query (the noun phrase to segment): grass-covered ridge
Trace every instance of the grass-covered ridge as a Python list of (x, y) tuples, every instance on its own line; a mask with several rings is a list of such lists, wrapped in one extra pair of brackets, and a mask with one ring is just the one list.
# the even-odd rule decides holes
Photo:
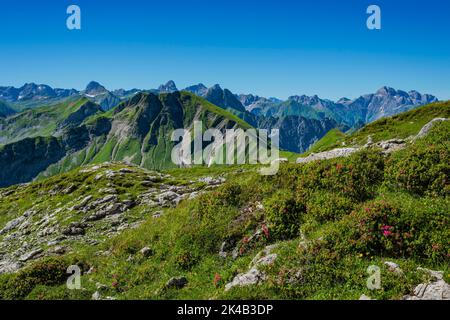
[(5, 119), (0, 119), (0, 125), (2, 129), (0, 132), (0, 144), (9, 144), (26, 138), (43, 137), (58, 135), (58, 131), (70, 125), (78, 125), (86, 118), (102, 112), (100, 107), (90, 102), (85, 98), (81, 98), (77, 100), (69, 99), (67, 101), (53, 105), (39, 107), (34, 109), (30, 109), (11, 116)]
[(438, 102), (424, 106), (390, 117), (381, 119), (367, 125), (352, 134), (346, 135), (339, 133), (337, 129), (331, 131), (309, 149), (307, 153), (326, 151), (335, 148), (346, 146), (361, 146), (367, 143), (369, 138), (374, 142), (377, 142), (392, 139), (405, 139), (415, 135), (422, 129), (422, 127), (435, 118), (450, 118), (450, 101)]
[[(234, 115), (189, 92), (176, 92), (157, 95), (149, 93), (138, 93), (105, 113), (99, 106), (85, 98), (74, 101), (69, 100), (60, 104), (32, 109), (4, 119), (0, 119), (0, 145), (5, 145), (0, 150), (0, 161), (6, 171), (0, 178), (0, 185), (5, 186), (39, 179), (66, 172), (83, 165), (95, 164), (111, 161), (127, 163), (150, 169), (167, 169), (176, 167), (171, 158), (171, 153), (176, 143), (170, 139), (172, 132), (177, 129), (192, 130), (194, 121), (202, 121), (203, 129), (216, 128), (223, 132), (227, 129), (238, 128), (247, 129), (252, 127)], [(46, 140), (50, 143), (41, 143)]]
[[(130, 299), (357, 299), (362, 293), (377, 299), (399, 299), (410, 293), (416, 285), (427, 280), (427, 275), (416, 270), (418, 266), (444, 271), (444, 280), (450, 281), (450, 232), (448, 226), (450, 222), (450, 126), (447, 121), (434, 126), (429, 135), (416, 141), (405, 149), (386, 156), (375, 149), (364, 150), (345, 158), (302, 164), (282, 164), (278, 175), (265, 177), (258, 174), (255, 168), (230, 168), (222, 174), (228, 179), (225, 184), (194, 199), (182, 201), (177, 207), (167, 208), (159, 218), (148, 217), (137, 229), (130, 229), (101, 244), (81, 246), (72, 252), (38, 262), (17, 273), (0, 276), (0, 298), (47, 299), (88, 299), (98, 290), (102, 298)], [(259, 284), (225, 290), (225, 286), (239, 273), (247, 272), (255, 255), (269, 244), (277, 256), (273, 264), (260, 267), (267, 277)], [(76, 263), (86, 272), (82, 277), (83, 290), (67, 291), (61, 274), (67, 266)], [(72, 179), (77, 179), (80, 188), (89, 187), (94, 193), (100, 187), (94, 177), (85, 185), (82, 177), (75, 174), (59, 176), (28, 186), (39, 192), (43, 185), (55, 184), (56, 180), (69, 184)], [(221, 173), (221, 167), (170, 171), (171, 176), (182, 184), (198, 176)], [(367, 267), (374, 264), (381, 268), (382, 289), (372, 291), (366, 288)], [(165, 287), (168, 279), (181, 276), (187, 279), (187, 285), (180, 289)], [(386, 260), (398, 263), (403, 273), (392, 272), (385, 264)], [(126, 180), (122, 192), (133, 195), (136, 191), (133, 180), (129, 187)], [(28, 197), (30, 202), (41, 201), (44, 209), (48, 200), (44, 195)], [(8, 197), (19, 197), (15, 186)], [(133, 212), (146, 209), (145, 205), (138, 205)], [(225, 258), (218, 254), (222, 246), (226, 254)]]
[(315, 153), (327, 150), (328, 149), (330, 145), (335, 145), (340, 141), (345, 138), (346, 135), (337, 128), (330, 130), (327, 134), (314, 144), (308, 149), (307, 153)]

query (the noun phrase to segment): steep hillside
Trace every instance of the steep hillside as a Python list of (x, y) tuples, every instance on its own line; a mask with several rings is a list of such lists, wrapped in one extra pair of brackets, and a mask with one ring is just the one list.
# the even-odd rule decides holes
[(294, 152), (301, 153), (307, 150), (309, 146), (321, 138), (330, 130), (337, 127), (338, 125), (335, 121), (326, 118), (322, 120), (312, 119), (294, 115), (277, 118), (270, 117), (264, 118), (259, 118), (258, 125), (259, 128), (270, 130), (274, 129), (278, 129), (280, 134), (280, 148), (283, 150), (288, 150)]
[[(379, 299), (415, 299), (448, 297), (450, 238), (448, 226), (450, 222), (449, 184), (450, 160), (450, 122), (441, 122), (432, 127), (426, 136), (416, 140), (405, 149), (386, 155), (376, 149), (366, 149), (349, 157), (302, 164), (283, 164), (275, 176), (260, 176), (254, 167), (232, 167), (177, 169), (166, 173), (150, 172), (139, 168), (110, 163), (86, 167), (34, 183), (0, 190), (0, 293), (2, 299), (355, 299), (361, 297)], [(75, 264), (82, 270), (81, 290), (68, 290), (65, 283), (67, 266)], [(379, 267), (381, 279), (380, 289), (370, 290), (367, 286), (369, 266)], [(142, 97), (163, 105), (170, 96), (160, 97)], [(132, 108), (129, 112), (136, 116), (141, 113)], [(141, 101), (139, 108), (145, 109), (146, 101)], [(119, 114), (131, 106), (123, 106)]]
[(340, 141), (345, 138), (346, 135), (343, 132), (336, 128), (333, 129), (327, 132), (327, 134), (318, 141), (312, 145), (311, 146), (308, 150), (307, 153), (311, 153), (320, 152), (327, 150), (331, 145), (335, 145)]
[(9, 116), (15, 113), (16, 111), (11, 108), (8, 104), (3, 101), (0, 100), (0, 118), (4, 118)]
[[(3, 146), (0, 150), (1, 163), (6, 169), (1, 176), (0, 185), (5, 186), (16, 183), (27, 182), (37, 177), (46, 177), (72, 169), (85, 164), (109, 161), (119, 161), (136, 165), (150, 169), (158, 169), (175, 167), (171, 160), (171, 153), (175, 143), (171, 141), (172, 130), (182, 128), (191, 129), (195, 120), (202, 120), (206, 129), (212, 127), (221, 130), (236, 128), (249, 128), (249, 125), (237, 117), (188, 92), (155, 95), (150, 93), (140, 93), (107, 112), (103, 112), (100, 107), (84, 98), (72, 104), (63, 104), (30, 110), (4, 120), (0, 120)], [(53, 153), (48, 154), (49, 147)], [(34, 147), (28, 150), (29, 144)], [(25, 165), (27, 170), (22, 169)]]
[(41, 136), (42, 137), (54, 135), (58, 136), (60, 131), (69, 126), (78, 126), (88, 117), (101, 112), (101, 108), (85, 98), (82, 98), (75, 101), (68, 101), (54, 105), (36, 108), (28, 110), (5, 119), (0, 119), (0, 144), (6, 144), (18, 141), (22, 139)]
[(385, 141), (391, 139), (405, 139), (413, 136), (419, 133), (423, 126), (436, 118), (450, 118), (450, 101), (433, 103), (422, 107), (390, 117), (381, 119), (367, 125), (352, 134), (348, 135), (339, 134), (335, 135), (332, 132), (321, 139), (308, 150), (308, 153), (324, 151), (343, 146), (360, 146), (365, 145), (368, 141), (373, 143), (381, 141)]

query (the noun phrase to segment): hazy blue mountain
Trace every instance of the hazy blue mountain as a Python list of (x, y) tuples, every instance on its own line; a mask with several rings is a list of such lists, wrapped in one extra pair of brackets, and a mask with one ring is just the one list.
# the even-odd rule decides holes
[(43, 84), (28, 83), (19, 88), (17, 88), (10, 86), (4, 87), (0, 87), (0, 99), (1, 99), (9, 103), (14, 110), (22, 110), (26, 108), (31, 108), (45, 104), (52, 104), (67, 98), (78, 95), (78, 91), (74, 89), (54, 89), (47, 85)]
[(123, 100), (131, 97), (139, 92), (145, 91), (143, 90), (134, 88), (129, 90), (123, 89), (117, 89), (112, 91), (112, 95), (113, 94)]
[(84, 91), (84, 94), (88, 96), (96, 96), (98, 95), (107, 93), (108, 91), (106, 88), (99, 83), (95, 81), (91, 81), (86, 87)]
[[(328, 130), (338, 127), (355, 130), (380, 118), (394, 115), (438, 100), (434, 96), (413, 91), (408, 92), (387, 87), (383, 87), (374, 93), (363, 95), (353, 100), (348, 98), (341, 98), (336, 102), (316, 96), (294, 95), (283, 101), (276, 98), (268, 98), (250, 94), (235, 94), (217, 84), (209, 88), (200, 83), (184, 89), (233, 114), (254, 127), (269, 129), (276, 128), (282, 131), (280, 143), (282, 148), (290, 151), (299, 152), (305, 151), (311, 143), (321, 138)], [(110, 91), (104, 86), (95, 81), (91, 81), (82, 92), (72, 89), (54, 89), (47, 85), (39, 85), (32, 83), (26, 84), (20, 88), (8, 87), (0, 87), (0, 98), (5, 100), (7, 104), (0, 105), (0, 117), (6, 119), (3, 123), (3, 127), (10, 121), (8, 117), (13, 116), (15, 109), (20, 111), (26, 108), (35, 108), (39, 106), (50, 106), (65, 103), (72, 103), (84, 96), (105, 111), (109, 110), (141, 93), (153, 94), (170, 93), (178, 92), (176, 84), (171, 80), (155, 89), (145, 90), (133, 89), (129, 90), (121, 89)], [(39, 112), (26, 115), (26, 121), (35, 132), (41, 132), (43, 128), (48, 128), (52, 118)], [(30, 131), (25, 132), (20, 128), (4, 131), (0, 138), (2, 142), (15, 141), (27, 135)]]
[(91, 81), (86, 87), (82, 94), (90, 100), (95, 103), (101, 106), (102, 109), (106, 111), (112, 108), (121, 102), (122, 100), (118, 97), (106, 89), (104, 86), (97, 82)]
[[(415, 108), (419, 106), (437, 101), (437, 98), (429, 94), (422, 94), (414, 90), (408, 92), (391, 88), (386, 86), (371, 94), (367, 94), (354, 99), (343, 98), (335, 102), (330, 100), (320, 98), (316, 95), (311, 96), (301, 95), (294, 95), (283, 101), (276, 98), (268, 98), (250, 94), (233, 94), (229, 89), (222, 89), (219, 84), (208, 88), (201, 83), (183, 89), (206, 99), (210, 102), (244, 119), (253, 125), (258, 122), (258, 117), (272, 117), (279, 118), (292, 115), (319, 120), (327, 118), (333, 119), (337, 122), (352, 127), (357, 127), (383, 117), (390, 116)], [(18, 111), (44, 105), (53, 105), (59, 103), (68, 98), (75, 99), (83, 95), (101, 106), (104, 110), (108, 110), (122, 101), (130, 98), (138, 92), (147, 92), (156, 94), (163, 93), (172, 93), (178, 91), (176, 84), (171, 80), (155, 89), (146, 90), (132, 89), (118, 89), (111, 92), (98, 82), (93, 81), (88, 84), (85, 90), (80, 92), (74, 89), (59, 89), (43, 84), (28, 83), (19, 88), (10, 86), (0, 87), (0, 98), (9, 104), (10, 108)]]
[(437, 98), (432, 95), (426, 94), (421, 94), (416, 91), (407, 92), (387, 87), (383, 87), (373, 94), (369, 94), (363, 95), (353, 100), (346, 98), (342, 98), (336, 102), (326, 99), (322, 99), (317, 96), (296, 95), (289, 97), (286, 101), (278, 102), (273, 102), (267, 99), (248, 95), (241, 95), (241, 101), (245, 104), (246, 110), (260, 116), (267, 117), (282, 117), (290, 115), (299, 115), (307, 118), (320, 119), (331, 118), (340, 123), (353, 127), (358, 125), (372, 122), (383, 117), (391, 116), (417, 107), (437, 101)]
[(165, 84), (160, 85), (158, 89), (158, 92), (161, 93), (172, 93), (178, 91), (178, 90), (174, 81), (170, 80)]
[(200, 83), (199, 84), (191, 86), (188, 87), (183, 90), (188, 91), (202, 97), (205, 97), (206, 93), (207, 93), (208, 89), (204, 84)]

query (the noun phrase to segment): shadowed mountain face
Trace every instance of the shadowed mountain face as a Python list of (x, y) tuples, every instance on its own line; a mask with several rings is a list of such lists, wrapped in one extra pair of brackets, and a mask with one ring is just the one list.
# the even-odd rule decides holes
[(9, 116), (15, 113), (15, 109), (14, 111), (7, 103), (0, 100), (0, 118), (4, 118)]
[(216, 105), (222, 108), (227, 110), (229, 109), (240, 112), (244, 112), (246, 111), (244, 107), (236, 97), (227, 89), (223, 89), (217, 84), (207, 90), (204, 96), (207, 100)]
[(280, 134), (280, 149), (300, 153), (306, 151), (309, 147), (322, 137), (329, 131), (337, 127), (339, 125), (334, 120), (326, 118), (322, 120), (304, 118), (304, 117), (293, 115), (277, 118), (269, 117), (271, 118), (262, 118), (258, 124), (259, 127), (269, 130), (278, 129)]
[(182, 92), (156, 95), (149, 93), (139, 93), (107, 112), (86, 98), (72, 103), (66, 103), (27, 111), (0, 121), (1, 130), (0, 164), (4, 169), (0, 175), (0, 187), (30, 181), (38, 176), (47, 176), (66, 171), (85, 164), (118, 161), (133, 164), (150, 169), (158, 169), (175, 167), (171, 159), (171, 152), (176, 143), (171, 141), (172, 130), (182, 128), (191, 129), (195, 120), (202, 120), (205, 129), (214, 127), (220, 130), (235, 128), (249, 128), (250, 126), (235, 116), (190, 93)]

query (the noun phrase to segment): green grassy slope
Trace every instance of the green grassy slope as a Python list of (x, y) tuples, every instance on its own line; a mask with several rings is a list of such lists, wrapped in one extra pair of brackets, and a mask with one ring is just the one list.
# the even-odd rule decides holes
[(171, 141), (171, 135), (174, 129), (184, 128), (192, 130), (193, 121), (203, 121), (204, 130), (214, 127), (222, 130), (234, 128), (251, 128), (251, 126), (239, 118), (199, 97), (187, 92), (176, 92), (178, 93), (156, 95), (147, 93), (140, 93), (125, 101), (109, 111), (96, 113), (86, 118), (82, 124), (89, 127), (109, 124), (111, 130), (91, 140), (89, 144), (81, 150), (69, 154), (59, 162), (50, 166), (39, 178), (46, 177), (73, 169), (81, 165), (92, 163), (102, 163), (108, 161), (117, 161), (137, 165), (149, 169), (163, 169), (176, 168), (171, 159), (171, 152), (176, 143)]
[(348, 135), (344, 135), (333, 130), (310, 148), (307, 153), (324, 151), (339, 147), (346, 146), (364, 145), (370, 136), (373, 142), (377, 142), (397, 138), (404, 139), (417, 134), (424, 125), (435, 118), (450, 118), (450, 101), (439, 102), (417, 108), (413, 110), (399, 114), (395, 116), (381, 119), (369, 124), (352, 134)]
[(335, 145), (340, 141), (345, 138), (346, 135), (338, 129), (337, 128), (331, 130), (323, 137), (308, 149), (307, 154), (311, 153), (315, 153), (323, 151), (329, 148), (330, 145)]
[[(16, 274), (0, 275), (0, 298), (57, 299), (89, 299), (98, 288), (96, 283), (103, 284), (101, 296), (123, 299), (357, 299), (362, 293), (377, 299), (401, 299), (403, 295), (411, 294), (416, 285), (429, 279), (427, 275), (416, 270), (418, 266), (444, 271), (444, 280), (450, 282), (450, 231), (450, 188), (448, 176), (450, 169), (450, 124), (446, 122), (435, 125), (427, 137), (418, 140), (403, 150), (386, 156), (375, 150), (365, 150), (346, 158), (303, 164), (283, 164), (276, 176), (260, 176), (253, 167), (229, 169), (221, 172), (219, 168), (197, 168), (171, 171), (180, 184), (204, 174), (221, 174), (228, 178), (223, 186), (205, 193), (196, 199), (182, 201), (176, 208), (166, 208), (160, 218), (149, 217), (137, 228), (128, 230), (98, 245), (80, 245), (71, 252), (33, 264)], [(0, 203), (0, 227), (14, 214), (27, 210), (36, 200), (44, 215), (47, 206), (53, 212), (57, 202), (66, 203), (65, 197), (76, 199), (92, 193), (96, 198), (98, 189), (106, 187), (107, 181), (76, 171), (19, 188), (15, 187), (3, 191)], [(225, 291), (225, 287), (237, 274), (247, 272), (255, 255), (268, 245), (277, 245), (273, 251), (277, 256), (273, 264), (259, 267), (266, 275), (266, 280), (259, 284)], [(91, 272), (82, 276), (82, 290), (66, 290), (64, 278), (47, 279), (49, 275), (57, 275), (73, 262)], [(146, 173), (141, 171), (137, 175), (115, 179), (112, 184), (120, 187), (120, 197), (135, 197), (145, 189), (138, 183)], [(381, 267), (381, 290), (367, 290), (367, 268), (372, 265)], [(76, 184), (75, 196), (46, 196), (59, 184), (67, 185)], [(180, 289), (164, 287), (169, 278), (185, 276), (188, 284)], [(390, 271), (384, 261), (397, 262), (403, 271), (399, 273)], [(146, 204), (138, 204), (131, 212), (136, 216), (149, 209)], [(224, 258), (218, 254), (223, 242), (228, 255)], [(151, 253), (144, 256), (139, 250), (147, 246)], [(7, 203), (15, 203), (15, 208), (10, 210)], [(231, 256), (233, 249), (237, 254), (236, 259)], [(24, 191), (31, 196), (21, 198)], [(83, 218), (81, 213), (72, 220)], [(46, 270), (45, 278), (39, 270)]]
[(30, 109), (5, 119), (0, 119), (0, 126), (2, 126), (0, 133), (0, 144), (6, 144), (18, 141), (27, 138), (37, 137), (39, 136), (44, 137), (54, 135), (59, 128), (69, 125), (71, 121), (75, 120), (78, 111), (84, 107), (83, 111), (89, 108), (91, 113), (88, 112), (82, 116), (86, 117), (93, 113), (100, 113), (99, 107), (91, 103), (85, 98), (74, 101), (66, 101), (55, 105), (39, 107), (34, 109)]
[(4, 118), (11, 115), (15, 113), (15, 110), (11, 108), (11, 106), (5, 102), (1, 100), (0, 101), (0, 118)]

